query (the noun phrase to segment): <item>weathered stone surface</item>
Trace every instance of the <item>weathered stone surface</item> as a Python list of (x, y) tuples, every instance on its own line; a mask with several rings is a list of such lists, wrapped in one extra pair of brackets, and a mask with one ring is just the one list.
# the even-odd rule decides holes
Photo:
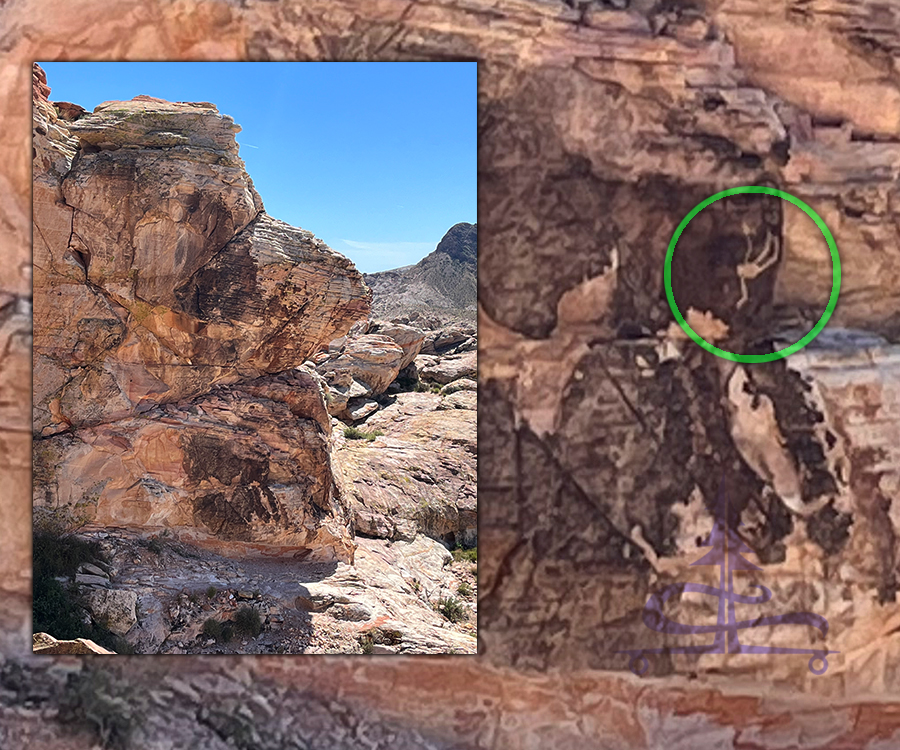
[(317, 365), (318, 372), (324, 377), (328, 384), (326, 395), (329, 413), (336, 416), (345, 415), (350, 399), (372, 396), (383, 393), (397, 376), (405, 357), (404, 349), (391, 338), (380, 334), (364, 334), (356, 336), (348, 336), (342, 346), (325, 360)]
[[(89, 115), (62, 120), (46, 100), (44, 73), (34, 68), (35, 265), (34, 378), (35, 503), (48, 508), (73, 509), (96, 524), (155, 529), (170, 527), (228, 554), (312, 555), (314, 559), (353, 559), (348, 515), (333, 487), (328, 442), (331, 427), (317, 376), (294, 368), (368, 312), (370, 294), (350, 262), (309, 233), (267, 216), (241, 161), (233, 135), (240, 129), (210, 103), (170, 103), (148, 96), (100, 105)], [(107, 580), (79, 573), (82, 584), (109, 585)]]
[[(475, 621), (477, 588), (472, 563), (454, 561), (446, 548), (433, 539), (413, 534), (408, 540), (392, 541), (360, 538), (355, 564), (263, 557), (223, 557), (214, 550), (195, 547), (181, 531), (168, 532), (146, 539), (135, 533), (107, 527), (104, 531), (80, 531), (84, 538), (98, 541), (115, 575), (114, 590), (82, 590), (91, 619), (121, 635), (138, 654), (193, 654), (362, 653), (369, 633), (374, 641), (394, 646), (396, 654), (475, 653)], [(240, 609), (249, 606), (260, 614), (261, 633), (228, 641), (208, 638), (202, 629), (208, 619), (232, 623)], [(454, 595), (464, 581), (470, 587), (464, 602), (466, 617), (453, 623), (436, 609), (441, 600)]]
[(105, 576), (101, 576), (85, 574), (76, 574), (75, 581), (77, 584), (87, 586), (93, 586), (108, 587), (110, 584), (109, 578)]
[[(754, 161), (785, 175), (811, 150), (861, 168), (862, 180), (837, 177), (844, 199), (886, 164), (866, 161), (892, 139), (899, 39), (895, 7), (872, 0), (797, 3), (738, 0), (703, 4), (702, 9), (637, 2), (582, 3), (585, 13), (555, 0), (450, 1), (413, 4), (400, 0), (311, 0), (302, 7), (270, 2), (168, 4), (130, 0), (114, 4), (12, 0), (0, 8), (11, 65), (1, 80), (8, 137), (0, 146), (0, 227), (9, 261), (0, 269), (4, 291), (27, 296), (29, 283), (19, 268), (31, 257), (27, 93), (30, 61), (52, 54), (110, 59), (479, 59), (480, 137), (506, 140), (495, 152), (506, 172), (496, 175), (492, 159), (480, 177), (482, 259), (495, 257), (497, 271), (480, 295), (492, 295), (490, 315), (507, 323), (495, 336), (522, 349), (496, 348), (492, 372), (507, 375), (506, 391), (482, 382), (482, 467), (489, 467), (481, 488), (485, 538), (480, 566), (491, 582), (484, 605), (495, 612), (480, 631), (493, 639), (482, 659), (308, 661), (221, 657), (184, 666), (167, 659), (117, 660), (100, 675), (72, 664), (89, 695), (121, 697), (132, 712), (147, 716), (136, 745), (177, 734), (189, 745), (220, 750), (224, 720), (201, 720), (203, 708), (226, 695), (225, 716), (260, 710), (260, 697), (275, 709), (275, 717), (242, 721), (233, 733), (251, 729), (278, 747), (282, 721), (310, 744), (319, 739), (329, 747), (355, 746), (362, 732), (378, 747), (504, 746), (652, 748), (687, 745), (886, 749), (897, 745), (900, 728), (889, 679), (875, 700), (829, 681), (830, 700), (766, 686), (766, 671), (745, 682), (726, 672), (721, 689), (700, 684), (710, 675), (648, 682), (542, 657), (540, 649), (572, 638), (540, 612), (576, 607), (581, 593), (568, 571), (583, 569), (607, 548), (587, 531), (572, 569), (553, 565), (553, 555), (567, 554), (575, 536), (549, 546), (541, 532), (527, 542), (523, 496), (536, 493), (546, 474), (518, 472), (519, 418), (539, 435), (557, 410), (535, 398), (498, 398), (570, 379), (559, 362), (584, 343), (554, 340), (555, 366), (539, 368), (544, 345), (521, 336), (545, 336), (558, 325), (603, 321), (611, 288), (627, 301), (645, 287), (653, 300), (660, 288), (637, 273), (624, 285), (611, 284), (596, 233), (604, 204), (583, 161), (573, 157), (571, 181), (557, 157), (590, 148), (590, 171), (662, 172), (686, 180), (711, 176), (702, 198), (721, 188), (755, 183)], [(844, 259), (845, 289), (835, 320), (890, 332), (897, 286), (892, 285), (896, 243), (881, 244), (891, 220), (863, 227), (851, 201), (836, 233), (839, 248), (851, 241)], [(8, 431), (6, 523), (0, 533), (6, 582), (15, 590), (7, 634), (27, 618), (28, 436)], [(775, 289), (781, 300), (822, 310), (829, 271), (819, 262), (786, 276), (802, 246), (788, 238)], [(19, 692), (2, 715), (10, 746), (70, 747), (71, 725), (36, 721)], [(854, 654), (867, 675), (890, 674), (891, 606), (879, 605), (865, 588), (862, 597), (872, 619), (853, 629), (873, 647)], [(632, 259), (665, 245), (671, 233), (653, 207), (625, 225)], [(554, 98), (544, 74), (548, 69), (604, 96)], [(54, 672), (27, 667), (18, 684), (57, 682), (54, 695), (70, 695), (70, 686)], [(503, 622), (524, 625), (532, 616), (547, 638), (513, 640)], [(829, 138), (849, 125), (855, 145), (843, 150)], [(860, 367), (833, 372), (849, 394)], [(143, 704), (164, 679), (171, 682), (172, 696)], [(869, 397), (881, 388), (877, 368), (866, 368)], [(539, 250), (520, 264), (513, 262), (536, 238)], [(580, 497), (569, 485), (552, 499)], [(600, 617), (582, 613), (583, 633)], [(585, 505), (590, 529), (596, 530), (597, 515)], [(845, 228), (858, 222), (860, 243)], [(872, 405), (856, 401), (857, 419)], [(527, 235), (520, 244), (507, 224)], [(556, 263), (555, 241), (567, 264)], [(27, 361), (27, 348), (11, 355)]]
[(105, 590), (91, 590), (86, 597), (87, 605), (95, 621), (102, 624), (108, 629), (117, 635), (124, 636), (137, 622), (136, 608), (137, 596), (134, 591), (124, 590)]
[(477, 373), (477, 352), (469, 352), (459, 355), (452, 355), (436, 359), (419, 367), (420, 379), (440, 384), (446, 384), (462, 378), (473, 379)]
[(101, 654), (114, 654), (114, 652), (107, 650), (88, 639), (81, 638), (69, 641), (56, 639), (45, 633), (34, 633), (33, 638), (33, 650), (34, 654), (51, 655), (78, 655)]
[(440, 409), (464, 409), (475, 410), (477, 407), (477, 394), (473, 391), (463, 390), (451, 394), (446, 397), (437, 408)]
[(425, 332), (419, 329), (396, 323), (374, 320), (369, 322), (368, 333), (384, 335), (391, 339), (403, 349), (403, 358), (400, 364), (401, 370), (411, 364), (419, 353), (425, 340)]
[(215, 105), (205, 102), (186, 102), (172, 103), (152, 96), (140, 95), (127, 102), (105, 102), (68, 127), (81, 143), (100, 150), (117, 150), (123, 148), (153, 148), (184, 147), (225, 153), (237, 159), (238, 148), (233, 136), (241, 130), (229, 116), (219, 114)]
[(475, 334), (475, 328), (470, 326), (451, 326), (446, 328), (440, 328), (428, 334), (423, 345), (422, 350), (422, 354), (433, 354), (451, 351), (462, 344), (469, 342)]
[(376, 448), (364, 441), (336, 439), (335, 464), (351, 508), (356, 534), (391, 539), (412, 539), (417, 533), (452, 543), (475, 543), (477, 539), (476, 496), (476, 412), (469, 410), (438, 411), (446, 399), (434, 393), (398, 393), (393, 403), (369, 417), (365, 423), (366, 431), (383, 431)]
[(35, 505), (53, 508), (75, 507), (91, 522), (105, 526), (178, 530), (182, 537), (225, 554), (301, 557), (323, 560), (352, 560), (354, 546), (348, 528), (350, 517), (335, 490), (328, 438), (330, 427), (318, 383), (311, 373), (299, 369), (214, 389), (210, 394), (186, 401), (156, 407), (133, 417), (40, 440), (35, 447)]
[(348, 402), (346, 414), (350, 421), (359, 421), (378, 410), (379, 406), (377, 402), (366, 398), (354, 398)]
[[(210, 105), (173, 104), (147, 97), (102, 105), (92, 114), (68, 124), (72, 139), (62, 133), (53, 139), (53, 125), (43, 106), (35, 106), (35, 130), (48, 132), (35, 142), (35, 182), (42, 187), (36, 195), (35, 228), (35, 430), (44, 435), (82, 425), (118, 419), (150, 404), (165, 403), (202, 394), (215, 382), (284, 370), (300, 364), (323, 343), (343, 332), (368, 310), (368, 293), (351, 263), (308, 233), (267, 216), (237, 153), (234, 123)], [(80, 157), (73, 161), (73, 142), (81, 143)]]
[(444, 385), (441, 389), (441, 394), (448, 395), (461, 391), (477, 391), (477, 383), (475, 380), (468, 378), (461, 378)]

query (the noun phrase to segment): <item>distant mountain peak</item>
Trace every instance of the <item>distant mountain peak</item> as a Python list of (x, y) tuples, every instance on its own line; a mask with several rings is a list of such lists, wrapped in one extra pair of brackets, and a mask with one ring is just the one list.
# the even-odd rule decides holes
[(454, 259), (464, 263), (477, 264), (477, 224), (459, 223), (449, 229), (441, 240), (432, 254), (443, 253)]
[(373, 291), (372, 316), (389, 319), (418, 312), (438, 313), (473, 321), (476, 315), (477, 291), (477, 224), (457, 223), (449, 229), (433, 251), (415, 265), (364, 275), (364, 281)]

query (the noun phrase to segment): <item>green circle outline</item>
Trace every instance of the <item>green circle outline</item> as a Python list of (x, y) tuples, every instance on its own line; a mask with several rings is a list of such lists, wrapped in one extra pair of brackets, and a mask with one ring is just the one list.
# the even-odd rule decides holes
[[(811, 207), (801, 200), (783, 191), (774, 188), (759, 186), (742, 186), (728, 189), (715, 194), (700, 203), (684, 218), (675, 231), (668, 246), (664, 267), (664, 284), (668, 303), (679, 325), (694, 342), (710, 353), (730, 361), (741, 363), (764, 363), (784, 358), (799, 351), (812, 341), (824, 329), (836, 306), (840, 290), (841, 274), (841, 265), (836, 243), (830, 231), (821, 218)], [(694, 217), (707, 206), (720, 199), (737, 194), (762, 194), (773, 195), (789, 202), (803, 210), (815, 223), (823, 234), (830, 250), (833, 266), (833, 280), (831, 294), (824, 313), (811, 331), (798, 341), (787, 347), (768, 354), (746, 355), (737, 354), (720, 349), (702, 338), (690, 327), (680, 312), (674, 298), (671, 277), (671, 265), (676, 245), (683, 231)]]

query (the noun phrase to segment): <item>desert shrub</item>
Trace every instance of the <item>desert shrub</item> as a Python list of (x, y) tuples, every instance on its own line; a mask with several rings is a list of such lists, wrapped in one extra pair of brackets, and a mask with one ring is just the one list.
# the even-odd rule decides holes
[(146, 543), (147, 548), (155, 554), (159, 555), (163, 551), (164, 547), (163, 543), (157, 537), (153, 537)]
[(245, 605), (239, 609), (234, 618), (234, 627), (237, 632), (251, 637), (255, 637), (259, 635), (262, 629), (262, 624), (259, 612), (256, 608)]
[(44, 576), (74, 576), (80, 564), (97, 560), (105, 561), (99, 543), (82, 539), (65, 533), (61, 534), (50, 531), (37, 531), (33, 538), (33, 565), (35, 577)]
[(449, 622), (457, 623), (466, 619), (466, 609), (462, 602), (452, 596), (447, 598), (440, 598), (436, 606), (437, 611), (445, 617)]
[(212, 638), (218, 641), (222, 638), (223, 627), (221, 622), (220, 622), (214, 618), (209, 618), (203, 623), (201, 634), (207, 638)]
[(217, 594), (217, 590), (215, 586), (211, 585), (206, 589), (206, 594), (209, 599), (213, 599), (216, 595)]
[(52, 577), (35, 575), (33, 586), (33, 632), (45, 632), (60, 640), (70, 640), (86, 636), (87, 627), (83, 621), (76, 588), (72, 586), (65, 586)]
[(352, 426), (349, 426), (344, 429), (344, 434), (345, 438), (355, 440), (360, 439), (364, 439), (370, 442), (374, 441), (376, 437), (383, 435), (384, 433), (379, 430), (368, 432)]
[(220, 642), (227, 643), (231, 641), (234, 637), (234, 626), (229, 622), (225, 622), (227, 623), (223, 623), (221, 635)]
[(477, 563), (477, 547), (470, 548), (466, 549), (458, 546), (456, 549), (452, 550), (452, 554), (455, 561), (468, 561), (473, 563)]
[(90, 519), (82, 504), (78, 503), (74, 506), (65, 506), (57, 508), (38, 507), (34, 508), (32, 526), (35, 534), (46, 533), (56, 537), (70, 536), (85, 526)]
[(77, 587), (71, 582), (67, 584), (59, 581), (58, 577), (74, 577), (81, 563), (104, 559), (98, 543), (48, 530), (35, 532), (33, 539), (33, 632), (45, 632), (60, 640), (69, 640), (82, 637), (97, 640), (105, 635), (100, 630), (96, 633), (85, 621), (83, 604)]
[(467, 582), (463, 581), (458, 585), (457, 592), (460, 596), (467, 598), (472, 595), (472, 588)]

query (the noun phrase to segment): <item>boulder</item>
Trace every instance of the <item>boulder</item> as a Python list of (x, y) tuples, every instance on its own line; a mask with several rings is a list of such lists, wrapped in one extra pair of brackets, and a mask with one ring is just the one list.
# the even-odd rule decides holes
[(403, 349), (403, 358), (400, 364), (401, 370), (412, 364), (425, 342), (425, 331), (406, 325), (381, 321), (371, 321), (367, 333), (375, 333), (389, 337)]
[(364, 334), (357, 336), (349, 336), (337, 354), (318, 364), (317, 369), (328, 383), (328, 411), (335, 416), (346, 416), (349, 399), (383, 394), (398, 374), (405, 357), (404, 349), (387, 336), (379, 334)]
[(110, 422), (153, 404), (168, 403), (207, 392), (214, 383), (278, 372), (298, 365), (368, 312), (370, 294), (352, 264), (310, 233), (268, 217), (237, 153), (236, 125), (209, 104), (176, 104), (139, 96), (130, 102), (108, 102), (64, 128), (36, 107), (36, 129), (46, 133), (35, 141), (35, 210), (34, 429), (43, 436), (76, 426)]
[(366, 398), (354, 398), (349, 401), (346, 412), (349, 419), (355, 422), (363, 419), (378, 410), (379, 406), (377, 402)]
[(104, 626), (117, 635), (123, 636), (137, 623), (136, 608), (137, 596), (134, 591), (124, 590), (95, 589), (89, 592), (86, 597), (87, 606), (94, 620)]
[(419, 366), (420, 379), (441, 384), (446, 384), (461, 378), (473, 379), (477, 374), (477, 352), (468, 352), (463, 354), (441, 357), (424, 366)]
[(451, 327), (439, 329), (428, 334), (422, 347), (422, 353), (427, 354), (431, 354), (444, 353), (462, 344), (469, 342), (475, 334), (475, 328), (472, 326), (451, 326)]
[[(238, 154), (235, 123), (210, 103), (173, 103), (142, 95), (126, 102), (105, 102), (86, 115), (73, 106), (51, 107), (39, 75), (34, 83), (34, 279), (33, 414), (36, 506), (77, 509), (95, 523), (141, 529), (172, 528), (187, 539), (233, 554), (312, 555), (313, 559), (352, 560), (349, 516), (333, 489), (328, 442), (331, 426), (318, 374), (297, 368), (368, 313), (371, 295), (352, 263), (309, 232), (268, 217)], [(105, 577), (80, 572), (84, 585), (109, 585)], [(388, 359), (401, 360), (401, 348), (391, 342)], [(381, 376), (388, 384), (397, 373), (390, 370)]]
[(59, 640), (45, 633), (34, 633), (33, 638), (33, 652), (37, 654), (62, 655), (116, 654), (115, 652), (105, 649), (89, 639), (80, 638), (73, 640)]
[(477, 392), (469, 390), (461, 390), (446, 396), (438, 407), (439, 410), (448, 409), (460, 409), (477, 410)]
[(477, 391), (477, 381), (470, 378), (461, 378), (443, 386), (440, 391), (442, 395), (449, 395), (461, 391)]
[[(228, 555), (308, 556), (323, 560), (352, 560), (353, 545), (349, 530), (350, 517), (333, 487), (333, 472), (328, 439), (331, 429), (317, 380), (312, 373), (299, 369), (214, 389), (211, 393), (187, 401), (157, 407), (114, 423), (93, 426), (38, 441), (34, 451), (35, 472), (43, 481), (35, 483), (35, 506), (57, 508), (76, 507), (94, 524), (132, 528), (170, 528), (181, 538)], [(108, 579), (83, 575), (85, 581), (108, 586)]]

